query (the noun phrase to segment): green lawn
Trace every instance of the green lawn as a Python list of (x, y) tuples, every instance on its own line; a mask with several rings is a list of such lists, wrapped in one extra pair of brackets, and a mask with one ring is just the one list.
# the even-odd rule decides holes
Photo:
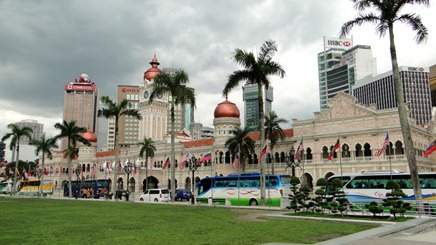
[(289, 219), (258, 219), (254, 221), (241, 219), (242, 209), (233, 209), (201, 206), (179, 205), (166, 205), (125, 202), (71, 200), (19, 198), (0, 197), (0, 223), (1, 227), (0, 236), (1, 244), (106, 244), (253, 244), (260, 244), (273, 242), (284, 243), (305, 243), (310, 244), (376, 227), (372, 225)]

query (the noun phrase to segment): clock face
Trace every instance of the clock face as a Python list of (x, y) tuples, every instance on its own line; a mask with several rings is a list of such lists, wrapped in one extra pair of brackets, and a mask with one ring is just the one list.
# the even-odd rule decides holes
[(161, 93), (160, 93), (157, 95), (158, 99), (162, 99), (163, 98), (163, 94)]
[(149, 95), (149, 91), (145, 91), (144, 94), (144, 98), (147, 99), (148, 99)]

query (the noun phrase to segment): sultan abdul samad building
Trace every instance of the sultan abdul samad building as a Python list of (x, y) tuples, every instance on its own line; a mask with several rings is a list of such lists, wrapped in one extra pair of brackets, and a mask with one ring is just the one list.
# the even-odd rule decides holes
[[(381, 170), (396, 169), (408, 172), (408, 168), (397, 108), (377, 110), (375, 106), (364, 106), (358, 103), (355, 97), (341, 92), (329, 101), (327, 109), (314, 114), (313, 118), (305, 120), (293, 120), (291, 129), (285, 129), (286, 139), (278, 142), (273, 152), (267, 152), (267, 172), (271, 173), (274, 158), (274, 173), (293, 174), (301, 178), (303, 182), (313, 187), (319, 178), (341, 173), (357, 172), (365, 170)], [(202, 162), (195, 173), (195, 181), (207, 176), (226, 175), (237, 171), (232, 164), (234, 158), (224, 146), (225, 141), (231, 136), (231, 130), (241, 125), (240, 112), (235, 104), (226, 99), (217, 105), (213, 113), (214, 138), (194, 140), (184, 133), (177, 133), (175, 147), (176, 157), (176, 186), (191, 188), (192, 174), (185, 165), (182, 169), (179, 164), (188, 153), (192, 157), (200, 158), (207, 153), (212, 153), (212, 160)], [(139, 148), (134, 145), (120, 150), (120, 154), (121, 165), (128, 161), (134, 164), (136, 168), (128, 177), (120, 166), (114, 190), (126, 189), (127, 181), (129, 181), (129, 189), (139, 194), (143, 191), (147, 182), (149, 188), (166, 188), (170, 181), (170, 167), (162, 168), (164, 162), (170, 156), (171, 148), (169, 141), (169, 132), (164, 140), (155, 140), (157, 150), (153, 159), (147, 164), (143, 158), (139, 158)], [(100, 178), (113, 180), (112, 170), (120, 165), (114, 162), (115, 151), (97, 152), (97, 139), (93, 132), (86, 132), (83, 136), (91, 142), (92, 146), (80, 146), (79, 158), (72, 161), (75, 169), (79, 164), (83, 171), (81, 178), (87, 179)], [(422, 155), (432, 140), (433, 130), (433, 123), (424, 126), (416, 124), (413, 119), (409, 119), (416, 152), (418, 168), (420, 172), (436, 171), (436, 153), (427, 158)], [(55, 152), (53, 160), (46, 163), (50, 174), (44, 179), (52, 179), (58, 189), (62, 190), (62, 184), (67, 182), (68, 178), (67, 160), (63, 157), (61, 152)], [(251, 155), (245, 165), (245, 171), (259, 171), (258, 159), (260, 152), (259, 135), (254, 133), (250, 136), (256, 141), (256, 154)], [(292, 150), (297, 148), (303, 139), (304, 150), (301, 162), (293, 169), (288, 159), (293, 159)], [(154, 66), (144, 73), (143, 89), (148, 87), (157, 73)], [(373, 156), (382, 146), (388, 131), (390, 146), (378, 157)], [(332, 160), (327, 160), (338, 140), (340, 147), (333, 154)], [(162, 118), (162, 123), (167, 124), (166, 119)], [(148, 72), (153, 73), (152, 77)]]

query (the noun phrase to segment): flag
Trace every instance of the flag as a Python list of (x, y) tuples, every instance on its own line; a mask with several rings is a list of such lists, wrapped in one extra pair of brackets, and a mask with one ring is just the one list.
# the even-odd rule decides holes
[(426, 157), (435, 151), (436, 151), (436, 140), (434, 140), (429, 146), (424, 153), (424, 157)]
[(211, 152), (210, 152), (208, 153), (207, 153), (199, 160), (197, 164), (199, 164), (205, 161), (213, 159), (212, 158)]
[(118, 172), (120, 173), (122, 171), (122, 167), (120, 161), (118, 164)]
[(55, 171), (52, 165), (50, 168), (50, 171), (52, 176), (55, 175)]
[(135, 176), (137, 172), (136, 168), (136, 165), (133, 166), (134, 170), (134, 174)]
[(265, 141), (263, 148), (261, 150), (260, 159), (259, 157), (259, 162), (261, 162), (263, 157), (267, 152), (267, 144)]
[(32, 175), (30, 165), (28, 171), (28, 176), (31, 177)]
[(238, 169), (239, 167), (239, 157), (237, 154), (234, 159), (233, 164), (232, 164), (235, 169)]
[(28, 179), (28, 175), (26, 171), (23, 170), (25, 180), (26, 179)]
[(150, 166), (149, 164), (150, 168), (150, 175), (152, 175), (153, 165), (153, 159), (150, 159)]
[(383, 143), (383, 144), (382, 148), (377, 151), (374, 156), (378, 156), (377, 157), (381, 155), (385, 150), (388, 145), (389, 145), (390, 141), (389, 140), (389, 136), (387, 132), (384, 142)]
[(162, 169), (165, 169), (166, 167), (170, 162), (169, 156), (164, 163), (162, 167)]
[(185, 165), (188, 160), (189, 162), (190, 156), (189, 152), (188, 152), (185, 157), (184, 157), (179, 165), (179, 169), (183, 170), (182, 169), (186, 166)]
[(110, 169), (110, 163), (108, 162), (106, 162), (106, 170), (109, 174), (111, 172)]
[(13, 175), (14, 172), (13, 172), (11, 168), (9, 170), (9, 174), (12, 175)]
[(44, 174), (47, 175), (48, 175), (48, 171), (45, 167), (44, 169)]
[(335, 144), (333, 149), (328, 158), (329, 161), (332, 160), (333, 157), (336, 150), (340, 148), (340, 144), (339, 139), (338, 137), (336, 144)]
[(294, 161), (297, 161), (299, 158), (303, 150), (303, 139), (302, 139), (299, 146), (298, 147), (296, 152), (295, 153), (294, 157)]

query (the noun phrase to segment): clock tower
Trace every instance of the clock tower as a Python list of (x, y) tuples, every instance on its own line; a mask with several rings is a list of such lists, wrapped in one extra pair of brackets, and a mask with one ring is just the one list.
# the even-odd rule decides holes
[(153, 99), (153, 103), (149, 104), (149, 98), (152, 91), (153, 84), (155, 76), (162, 73), (161, 69), (158, 68), (159, 63), (155, 55), (150, 63), (151, 67), (144, 74), (143, 81), (140, 85), (140, 99), (138, 111), (141, 113), (142, 119), (140, 122), (139, 129), (139, 140), (142, 141), (144, 137), (153, 139), (155, 141), (164, 140), (167, 132), (166, 132), (168, 120), (168, 95), (166, 94), (161, 95)]

